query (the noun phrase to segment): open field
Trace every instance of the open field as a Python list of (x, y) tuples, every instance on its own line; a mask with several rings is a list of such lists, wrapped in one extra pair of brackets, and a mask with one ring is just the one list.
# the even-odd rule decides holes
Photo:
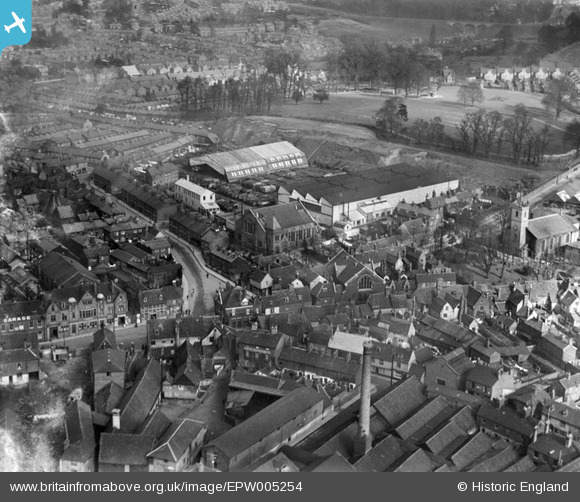
[[(394, 162), (412, 162), (423, 157), (424, 149), (390, 143), (376, 138), (372, 132), (365, 127), (349, 124), (331, 123), (305, 119), (269, 116), (253, 116), (246, 119), (251, 125), (247, 126), (255, 130), (269, 129), (271, 137), (295, 142), (304, 150), (310, 161), (317, 160), (328, 162), (332, 155), (344, 164), (356, 167), (363, 162), (369, 165), (381, 165), (373, 159), (390, 159)], [(552, 169), (537, 169), (507, 165), (445, 153), (432, 153), (428, 154), (432, 163), (445, 171), (451, 178), (456, 177), (463, 186), (514, 186), (517, 181), (531, 175), (537, 178), (539, 183), (556, 176), (559, 171)]]
[(412, 36), (428, 39), (431, 28), (434, 24), (437, 30), (438, 36), (444, 37), (451, 36), (459, 32), (447, 23), (443, 21), (432, 21), (428, 20), (408, 19), (383, 18), (379, 19), (367, 18), (362, 16), (354, 19), (345, 18), (335, 18), (322, 20), (319, 25), (319, 31), (326, 36), (332, 36), (340, 38), (344, 37), (371, 38), (382, 42), (393, 41), (408, 38)]
[[(291, 103), (272, 107), (271, 114), (285, 117), (324, 120), (365, 125), (375, 125), (374, 115), (387, 97), (375, 94), (350, 93), (330, 94), (330, 99), (322, 105), (315, 103), (308, 97), (297, 105)], [(497, 111), (506, 116), (513, 114), (514, 106), (521, 103), (530, 109), (538, 129), (545, 124), (551, 125), (553, 138), (549, 146), (549, 153), (560, 154), (568, 151), (561, 138), (567, 121), (571, 120), (572, 116), (564, 111), (557, 122), (552, 113), (548, 113), (541, 104), (542, 94), (535, 94), (497, 89), (483, 89), (484, 102), (480, 105), (489, 111)], [(430, 120), (438, 115), (442, 120), (447, 134), (454, 134), (456, 126), (466, 114), (475, 111), (478, 107), (464, 106), (457, 101), (458, 86), (441, 87), (435, 98), (409, 96), (405, 101), (408, 110), (409, 124), (418, 119)]]
[[(353, 36), (359, 38), (373, 38), (377, 40), (390, 41), (420, 37), (427, 40), (434, 24), (439, 38), (461, 35), (465, 29), (458, 26), (453, 26), (454, 21), (384, 17), (366, 15), (364, 11), (356, 14), (315, 6), (300, 4), (290, 4), (291, 12), (320, 18), (319, 29), (323, 34), (336, 37)], [(540, 26), (532, 24), (511, 25), (514, 40), (535, 40)], [(495, 38), (505, 25), (498, 23), (484, 25), (475, 22), (471, 23), (477, 30), (478, 35), (483, 38)]]

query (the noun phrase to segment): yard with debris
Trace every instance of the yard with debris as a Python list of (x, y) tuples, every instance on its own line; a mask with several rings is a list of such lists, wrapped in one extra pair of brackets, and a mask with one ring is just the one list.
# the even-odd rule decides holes
[(40, 366), (43, 377), (40, 381), (32, 380), (26, 386), (9, 386), (0, 388), (0, 403), (16, 413), (17, 421), (12, 433), (0, 428), (0, 472), (35, 472), (44, 471), (53, 472), (58, 470), (58, 460), (61, 455), (65, 437), (64, 426), (64, 411), (68, 395), (76, 389), (82, 388), (85, 399), (92, 394), (88, 358), (80, 357), (57, 363), (41, 358)]

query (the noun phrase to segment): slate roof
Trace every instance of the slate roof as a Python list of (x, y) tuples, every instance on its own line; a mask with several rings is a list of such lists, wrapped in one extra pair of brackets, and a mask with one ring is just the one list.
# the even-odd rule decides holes
[(481, 298), (483, 296), (483, 292), (474, 288), (470, 286), (469, 287), (466, 296), (466, 301), (467, 305), (471, 308), (473, 308)]
[(560, 379), (556, 382), (560, 385), (565, 389), (569, 389), (579, 387), (580, 385), (580, 373), (577, 373), (573, 375), (568, 375), (568, 376)]
[[(486, 421), (486, 428), (493, 428), (490, 424), (496, 424), (509, 431), (513, 431), (515, 434), (512, 438), (519, 440), (520, 436), (531, 437), (534, 432), (534, 427), (528, 422), (517, 415), (515, 411), (505, 407), (498, 409), (488, 404), (485, 404), (478, 410), (477, 415), (479, 421)], [(505, 432), (499, 432), (502, 434)]]
[(430, 456), (426, 451), (419, 449), (407, 456), (402, 462), (398, 462), (399, 465), (393, 469), (393, 472), (432, 472), (435, 468), (440, 466), (443, 462), (436, 462), (433, 456)]
[(41, 315), (43, 314), (42, 304), (42, 300), (26, 300), (28, 301), (10, 302), (4, 302), (0, 303), (0, 319), (17, 317)]
[(389, 435), (378, 443), (354, 464), (354, 466), (357, 472), (384, 472), (399, 459), (405, 455), (411, 452), (415, 449), (411, 444), (400, 439), (392, 435)]
[(181, 300), (183, 296), (183, 291), (181, 287), (171, 286), (166, 286), (158, 289), (148, 290), (143, 290), (139, 291), (139, 305), (143, 307), (149, 307), (157, 305), (164, 304), (169, 300)]
[(520, 456), (516, 449), (510, 445), (509, 445), (496, 453), (481, 461), (477, 461), (476, 464), (467, 472), (499, 472), (515, 462)]
[(89, 405), (79, 400), (75, 400), (67, 405), (65, 409), (65, 430), (68, 443), (60, 460), (83, 462), (87, 460), (95, 453), (96, 443), (91, 410)]
[(156, 440), (162, 436), (171, 425), (171, 422), (167, 416), (159, 409), (158, 409), (148, 417), (138, 428), (135, 433), (136, 435), (151, 436), (156, 437)]
[(564, 423), (576, 428), (580, 428), (580, 409), (569, 406), (551, 399), (545, 401), (542, 407), (542, 414), (548, 414), (552, 417)]
[(105, 433), (101, 434), (99, 452), (99, 465), (101, 469), (105, 464), (139, 466), (148, 466), (147, 455), (153, 448), (156, 440), (153, 436), (149, 436), (119, 433)]
[(428, 399), (423, 394), (424, 387), (416, 377), (412, 376), (399, 382), (392, 386), (382, 398), (375, 402), (374, 407), (385, 419), (392, 427), (398, 424)]
[(295, 203), (279, 204), (262, 208), (249, 210), (260, 224), (267, 230), (274, 230), (278, 231), (282, 229), (287, 229), (313, 223), (314, 221), (306, 209), (299, 201)]
[(93, 351), (97, 351), (103, 349), (115, 349), (117, 346), (115, 333), (110, 330), (106, 328), (102, 327), (93, 334)]
[(317, 460), (302, 470), (304, 472), (355, 472), (355, 468), (348, 462), (340, 452), (335, 452), (334, 454), (328, 457)]
[(391, 362), (392, 361), (402, 364), (408, 365), (413, 355), (413, 351), (407, 348), (401, 347), (397, 345), (389, 343), (373, 342), (372, 359), (374, 359)]
[(240, 424), (226, 432), (212, 441), (207, 445), (216, 447), (231, 459), (256, 444), (263, 438), (269, 435), (324, 399), (322, 395), (311, 388), (303, 387), (294, 390)]
[(466, 433), (455, 421), (451, 420), (440, 427), (427, 437), (424, 440), (425, 447), (434, 454), (446, 457), (458, 448), (468, 437)]
[(474, 368), (469, 371), (467, 375), (467, 380), (483, 385), (487, 387), (493, 387), (498, 380), (498, 374), (496, 370), (487, 366), (476, 364)]
[(458, 469), (463, 470), (486, 452), (492, 448), (493, 440), (483, 432), (479, 432), (453, 454), (450, 458), (451, 460)]
[(519, 460), (503, 470), (505, 473), (512, 472), (516, 473), (520, 472), (529, 472), (533, 470), (536, 466), (530, 456), (525, 456)]
[(287, 362), (302, 364), (320, 371), (320, 376), (325, 376), (326, 372), (338, 373), (345, 376), (345, 378), (354, 383), (356, 381), (360, 366), (358, 362), (354, 360), (347, 361), (328, 355), (321, 355), (315, 352), (311, 352), (297, 348), (291, 347), (287, 347), (282, 350), (279, 359), (279, 363), (282, 367)]
[(260, 330), (253, 331), (251, 330), (237, 330), (237, 337), (238, 345), (247, 345), (265, 348), (273, 350), (279, 345), (282, 335), (281, 333), (273, 334), (268, 331)]
[(126, 354), (123, 350), (109, 349), (102, 349), (91, 353), (91, 365), (93, 373), (104, 373), (125, 372), (125, 367)]
[(412, 438), (417, 440), (425, 435), (417, 433), (428, 424), (435, 427), (447, 416), (452, 412), (448, 402), (441, 395), (435, 398), (426, 402), (417, 410), (399, 425), (396, 429), (397, 434), (403, 439), (408, 440)]
[(118, 408), (119, 405), (126, 393), (125, 389), (112, 381), (98, 391), (94, 397), (94, 408), (96, 412), (110, 415), (112, 414), (112, 410)]
[(161, 391), (162, 368), (155, 359), (150, 359), (144, 368), (140, 371), (134, 384), (129, 390), (125, 396), (120, 406), (121, 414), (120, 412), (121, 432), (133, 433), (148, 416)]
[[(191, 337), (199, 337), (203, 338), (211, 332), (214, 327), (222, 327), (218, 316), (184, 316), (180, 318), (179, 330), (180, 338), (183, 339)], [(154, 340), (173, 339), (175, 336), (175, 332), (177, 321), (175, 318), (168, 318), (166, 319), (151, 319), (147, 320), (147, 328), (149, 340)]]
[(574, 225), (562, 216), (558, 214), (551, 214), (529, 220), (527, 229), (535, 238), (540, 240), (569, 233), (576, 231)]
[(159, 445), (146, 456), (171, 462), (177, 462), (188, 449), (193, 441), (197, 438), (200, 433), (204, 433), (207, 429), (206, 425), (201, 422), (187, 418), (177, 420), (173, 425), (172, 424), (159, 440)]
[(94, 274), (84, 267), (78, 262), (70, 258), (64, 256), (57, 253), (51, 252), (46, 255), (38, 264), (40, 270), (43, 277), (48, 279), (59, 288), (65, 285), (75, 285), (84, 280), (94, 283), (98, 282), (97, 278)]

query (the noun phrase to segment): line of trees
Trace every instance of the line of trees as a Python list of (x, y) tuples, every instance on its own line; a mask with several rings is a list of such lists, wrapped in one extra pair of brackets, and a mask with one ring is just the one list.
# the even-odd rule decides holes
[[(507, 159), (516, 164), (526, 163), (532, 165), (538, 165), (542, 162), (551, 139), (550, 127), (546, 124), (540, 129), (533, 127), (533, 118), (528, 108), (521, 103), (515, 106), (513, 115), (505, 117), (497, 111), (488, 111), (481, 109), (466, 114), (455, 128), (455, 134), (447, 134), (441, 117), (434, 117), (430, 120), (416, 119), (406, 126), (407, 110), (401, 97), (386, 99), (375, 116), (378, 131), (388, 138), (396, 141), (428, 146), (440, 147), (454, 151), (485, 158), (494, 157)], [(580, 151), (580, 123), (570, 126), (568, 137)]]
[(525, 163), (538, 166), (543, 160), (551, 137), (550, 128), (547, 124), (538, 130), (533, 127), (533, 118), (528, 108), (521, 103), (515, 106), (513, 115), (504, 118), (500, 113), (495, 111), (487, 112), (482, 109), (466, 114), (456, 128), (459, 137), (461, 150), (467, 153), (475, 155), (482, 155), (487, 158), (493, 151), (497, 157), (507, 156), (514, 164)]
[[(245, 111), (252, 113), (268, 111), (274, 102), (292, 99), (297, 103), (305, 95), (309, 85), (305, 77), (305, 68), (299, 53), (291, 51), (279, 50), (268, 50), (265, 54), (262, 68), (249, 73), (242, 79), (230, 78), (224, 81), (209, 82), (200, 77), (194, 78), (188, 76), (180, 81), (177, 88), (180, 94), (180, 100), (181, 108), (184, 113), (203, 111), (238, 113)], [(327, 94), (320, 102), (328, 98)]]
[(396, 92), (402, 89), (407, 97), (410, 92), (419, 93), (423, 88), (429, 85), (430, 76), (433, 70), (428, 68), (416, 60), (416, 54), (407, 48), (401, 47), (392, 48), (387, 45), (381, 45), (373, 40), (366, 41), (350, 38), (344, 38), (342, 50), (328, 55), (327, 64), (328, 76), (336, 82), (340, 81), (357, 90), (362, 82), (370, 82), (372, 87), (380, 88), (386, 83), (390, 84)]

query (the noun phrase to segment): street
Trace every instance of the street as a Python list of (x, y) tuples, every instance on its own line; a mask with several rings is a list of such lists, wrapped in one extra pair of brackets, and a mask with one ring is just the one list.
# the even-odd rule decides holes
[[(142, 324), (136, 328), (133, 326), (115, 329), (116, 340), (118, 344), (123, 344), (124, 348), (128, 348), (133, 341), (136, 349), (140, 349), (142, 345), (146, 343), (146, 324)], [(93, 342), (93, 333), (89, 333), (66, 338), (66, 346), (73, 351), (79, 348), (88, 348)], [(52, 345), (56, 347), (62, 347), (64, 340), (56, 340), (58, 341), (42, 342), (40, 343), (41, 347), (49, 347)]]
[(196, 258), (193, 254), (194, 252), (190, 245), (187, 245), (172, 237), (168, 237), (172, 246), (172, 253), (177, 262), (181, 263), (183, 270), (184, 306), (183, 308), (184, 312), (188, 310), (193, 314), (197, 315), (206, 314), (213, 314), (214, 310), (214, 297), (219, 287), (225, 287), (225, 282), (212, 272), (208, 272), (201, 267), (197, 259), (202, 260), (199, 252)]

